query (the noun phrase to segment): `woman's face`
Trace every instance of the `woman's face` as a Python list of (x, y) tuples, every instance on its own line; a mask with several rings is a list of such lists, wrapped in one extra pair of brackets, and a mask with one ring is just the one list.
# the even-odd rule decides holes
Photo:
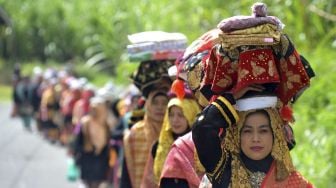
[(247, 117), (245, 122), (241, 130), (241, 148), (244, 154), (248, 157), (253, 160), (261, 160), (268, 156), (271, 153), (273, 144), (273, 136), (269, 119), (265, 114), (261, 113), (255, 113), (248, 116)]
[(180, 107), (176, 106), (173, 106), (169, 108), (169, 113), (168, 115), (169, 123), (173, 132), (176, 134), (181, 134), (185, 132), (188, 128), (188, 122), (184, 115), (182, 110)]
[(163, 120), (165, 113), (166, 108), (168, 103), (168, 99), (167, 96), (162, 95), (158, 95), (153, 98), (151, 102), (150, 108), (148, 108), (146, 109), (148, 114), (151, 118), (152, 119), (156, 121), (163, 121)]

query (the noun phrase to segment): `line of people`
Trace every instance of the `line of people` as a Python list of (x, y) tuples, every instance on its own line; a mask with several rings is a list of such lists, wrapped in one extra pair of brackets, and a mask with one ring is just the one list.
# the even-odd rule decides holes
[[(39, 67), (35, 67), (31, 76), (21, 75), (20, 69), (16, 69), (13, 75), (13, 106), (11, 114), (12, 117), (19, 117), (22, 121), (25, 129), (31, 133), (33, 130), (33, 122), (36, 123), (37, 131), (47, 140), (52, 143), (59, 143), (67, 148), (71, 157), (75, 157), (76, 161), (80, 167), (81, 175), (82, 179), (90, 184), (91, 179), (99, 178), (111, 184), (118, 181), (118, 173), (119, 164), (121, 164), (123, 131), (128, 127), (128, 121), (131, 111), (138, 106), (138, 99), (140, 99), (139, 91), (134, 87), (130, 86), (122, 92), (118, 93), (116, 86), (110, 83), (101, 88), (97, 88), (88, 82), (85, 77), (77, 78), (70, 71), (50, 69), (43, 70)], [(93, 146), (100, 149), (94, 155), (98, 155), (107, 160), (106, 163), (99, 159), (100, 163), (107, 171), (102, 169), (101, 166), (96, 168), (96, 174), (91, 175), (92, 168), (84, 166), (93, 164), (95, 157), (86, 159), (85, 157), (76, 158), (85, 151), (80, 147), (87, 147), (92, 141)], [(89, 142), (80, 140), (83, 134), (89, 137)], [(134, 122), (138, 117), (132, 117)], [(88, 131), (82, 131), (89, 127)], [(104, 126), (104, 130), (98, 129)], [(142, 112), (140, 106), (138, 111)], [(101, 150), (103, 146), (106, 150)], [(88, 150), (91, 150), (90, 145)]]
[(294, 119), (289, 108), (309, 85), (309, 81), (313, 73), (308, 63), (295, 49), (287, 35), (283, 34), (281, 21), (275, 17), (267, 16), (266, 6), (260, 2), (253, 6), (253, 16), (228, 18), (220, 22), (217, 28), (209, 31), (196, 40), (181, 54), (186, 37), (181, 34), (169, 34), (161, 32), (146, 32), (131, 36), (132, 45), (128, 46), (131, 59), (140, 61), (138, 68), (131, 76), (133, 83), (140, 91), (140, 95), (134, 95), (132, 106), (126, 107), (124, 98), (109, 97), (116, 94), (107, 87), (97, 90), (85, 88), (79, 78), (67, 77), (58, 83), (51, 79), (46, 81), (39, 108), (39, 120), (42, 130), (47, 130), (47, 137), (52, 140), (58, 139), (64, 144), (69, 146), (69, 150), (80, 170), (82, 179), (86, 186), (91, 188), (100, 187), (144, 188), (173, 187), (313, 187), (293, 166), (289, 151), (296, 145), (291, 126)]

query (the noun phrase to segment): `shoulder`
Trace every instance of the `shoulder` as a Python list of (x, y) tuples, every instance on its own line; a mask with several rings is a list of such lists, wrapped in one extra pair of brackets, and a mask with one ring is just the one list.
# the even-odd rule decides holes
[(144, 121), (140, 121), (138, 122), (132, 126), (129, 132), (130, 136), (141, 134), (145, 134), (144, 133), (145, 124)]
[(144, 137), (145, 132), (144, 134), (144, 132), (145, 128), (144, 130), (145, 124), (144, 126), (144, 121), (140, 121), (138, 122), (129, 130), (127, 135), (128, 139), (136, 139), (134, 138), (141, 136), (139, 137)]
[(193, 155), (195, 146), (193, 141), (192, 138), (192, 133), (190, 132), (185, 135), (181, 137), (180, 137), (173, 143), (172, 148), (173, 149), (175, 149), (179, 151), (185, 155)]
[(145, 122), (142, 120), (134, 124), (130, 130), (131, 132), (135, 132), (139, 130), (142, 130), (144, 128)]
[(193, 148), (194, 146), (194, 144), (192, 138), (192, 132), (190, 132), (185, 135), (181, 137), (180, 137), (177, 139), (176, 140), (173, 145), (179, 148), (182, 147), (188, 146), (189, 147)]

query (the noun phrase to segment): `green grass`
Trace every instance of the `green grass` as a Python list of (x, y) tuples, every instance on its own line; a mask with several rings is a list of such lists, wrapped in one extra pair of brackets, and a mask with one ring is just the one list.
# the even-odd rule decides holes
[(0, 102), (9, 101), (11, 100), (11, 96), (12, 90), (11, 86), (0, 84)]

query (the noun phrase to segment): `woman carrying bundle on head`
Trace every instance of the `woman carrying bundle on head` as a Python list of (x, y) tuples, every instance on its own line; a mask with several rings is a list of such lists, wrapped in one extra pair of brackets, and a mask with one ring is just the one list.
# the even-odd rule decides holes
[[(212, 184), (212, 187), (314, 187), (294, 168), (289, 151), (292, 147), (293, 141), (287, 137), (291, 131), (279, 110), (279, 99), (275, 96), (268, 96), (258, 95), (246, 98), (241, 98), (236, 101), (229, 93), (219, 97), (207, 107), (203, 111), (194, 125), (193, 134), (193, 139), (195, 143), (199, 157), (206, 170), (206, 174)], [(244, 91), (248, 90), (252, 87), (247, 87)]]

